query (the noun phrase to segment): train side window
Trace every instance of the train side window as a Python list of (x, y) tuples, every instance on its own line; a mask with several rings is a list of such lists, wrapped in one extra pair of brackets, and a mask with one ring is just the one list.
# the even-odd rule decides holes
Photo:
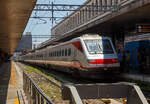
[(71, 56), (71, 48), (69, 48), (68, 51), (68, 56)]
[(59, 56), (59, 51), (57, 51), (57, 56)]
[(57, 51), (57, 56), (59, 56), (59, 51)]
[(54, 51), (53, 53), (53, 58), (54, 56)]
[(58, 51), (58, 56), (60, 56), (60, 51)]
[(56, 56), (56, 50), (54, 53), (54, 56)]
[(64, 56), (64, 48), (62, 51), (62, 56)]
[(59, 52), (59, 56), (61, 56), (61, 49)]
[(65, 49), (65, 56), (67, 56), (67, 49)]
[(53, 52), (51, 52), (52, 54), (52, 58), (53, 56)]
[(54, 57), (54, 52), (52, 52), (52, 56)]
[(56, 51), (56, 56), (58, 56), (58, 51)]

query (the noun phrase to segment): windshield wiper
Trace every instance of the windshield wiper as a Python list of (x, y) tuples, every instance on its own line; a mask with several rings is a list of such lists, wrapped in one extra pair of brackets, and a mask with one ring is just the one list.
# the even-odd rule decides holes
[(98, 51), (94, 51), (89, 53), (93, 54), (102, 54), (102, 52)]

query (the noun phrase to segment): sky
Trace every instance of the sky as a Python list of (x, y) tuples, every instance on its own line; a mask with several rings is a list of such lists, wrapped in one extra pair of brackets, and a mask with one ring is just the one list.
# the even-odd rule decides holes
[[(49, 19), (36, 19), (30, 18), (23, 34), (25, 34), (27, 32), (31, 32), (32, 35), (49, 35), (50, 37), (51, 33), (51, 29), (52, 27), (51, 20)], [(56, 4), (76, 4), (80, 5), (84, 3), (85, 2), (87, 1), (85, 0), (38, 0), (37, 3), (38, 4), (50, 4), (52, 2)], [(44, 42), (44, 41), (49, 39), (47, 38), (33, 38), (33, 44), (37, 44), (35, 45), (42, 43), (40, 42)], [(47, 12), (43, 11), (45, 12), (36, 12), (36, 15), (41, 16), (51, 16), (51, 12)], [(67, 15), (67, 12), (55, 12), (54, 16), (55, 14), (55, 16), (59, 16), (63, 17)], [(31, 16), (35, 16), (35, 11), (33, 11), (31, 15)], [(57, 21), (57, 23), (56, 24), (60, 22), (61, 21)]]

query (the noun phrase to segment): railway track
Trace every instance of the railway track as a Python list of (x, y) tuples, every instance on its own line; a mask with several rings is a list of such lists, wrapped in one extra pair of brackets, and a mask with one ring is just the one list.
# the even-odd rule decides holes
[[(25, 71), (26, 71), (26, 72), (37, 84), (48, 97), (50, 97), (55, 104), (59, 103), (64, 104), (69, 104), (69, 102), (67, 101), (63, 101), (61, 97), (61, 89), (62, 89), (61, 85), (64, 83), (70, 83), (79, 84), (83, 83), (81, 84), (88, 83), (94, 83), (96, 82), (89, 81), (85, 79), (79, 81), (76, 79), (67, 80), (68, 76), (67, 78), (58, 77), (60, 76), (53, 74), (55, 73), (45, 72), (41, 73), (36, 71), (28, 71), (30, 70), (34, 70), (33, 67), (30, 67), (26, 65), (19, 63), (17, 63), (18, 66)], [(123, 104), (123, 100), (121, 99), (90, 99), (88, 100), (83, 100), (83, 103), (86, 104)], [(49, 91), (52, 90), (52, 92)], [(50, 76), (52, 77), (49, 77)], [(57, 98), (59, 99), (56, 99)]]
[[(35, 66), (31, 66), (34, 67), (40, 70), (44, 73), (53, 77), (63, 83), (67, 83), (80, 84), (84, 84), (89, 83), (87, 84), (92, 83), (90, 84), (95, 83), (114, 83), (121, 82), (124, 80), (122, 79), (117, 77), (113, 79), (112, 78), (108, 79), (101, 79), (103, 80), (96, 79), (92, 79), (82, 78), (78, 78), (74, 77), (70, 74), (58, 71), (52, 70), (46, 70), (40, 67)], [(26, 67), (29, 65), (24, 66)], [(30, 69), (32, 69), (31, 67)]]

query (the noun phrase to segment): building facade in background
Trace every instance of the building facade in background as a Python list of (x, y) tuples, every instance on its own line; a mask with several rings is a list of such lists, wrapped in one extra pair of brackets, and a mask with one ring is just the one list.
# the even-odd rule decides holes
[(21, 40), (20, 41), (17, 49), (16, 52), (20, 52), (28, 50), (32, 50), (32, 37), (31, 32), (26, 32), (26, 35), (23, 35)]

